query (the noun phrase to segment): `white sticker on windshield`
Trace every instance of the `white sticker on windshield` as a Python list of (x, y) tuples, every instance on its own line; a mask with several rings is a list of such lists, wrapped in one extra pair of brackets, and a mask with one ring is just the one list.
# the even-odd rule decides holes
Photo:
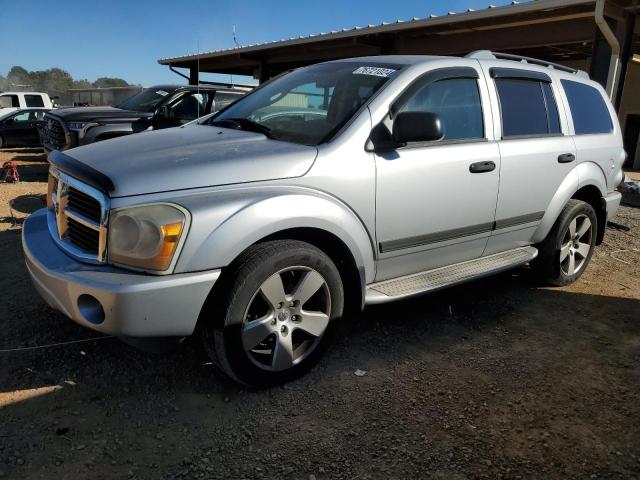
[(167, 92), (163, 90), (160, 90), (156, 91), (157, 94), (163, 96), (163, 97), (169, 94), (167, 93), (169, 92)]
[(387, 68), (367, 66), (362, 66), (355, 70), (352, 74), (356, 74), (369, 75), (383, 77), (390, 77), (397, 70)]

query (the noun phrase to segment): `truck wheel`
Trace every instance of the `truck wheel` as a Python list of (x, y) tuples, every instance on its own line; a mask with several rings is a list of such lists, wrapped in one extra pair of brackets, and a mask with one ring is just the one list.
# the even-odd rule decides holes
[(546, 238), (538, 247), (539, 251), (539, 257), (536, 262), (543, 279), (552, 285), (561, 286), (569, 284), (577, 280), (585, 270), (590, 261), (595, 247), (597, 227), (597, 216), (592, 206), (580, 200), (570, 199)]
[(214, 290), (201, 318), (201, 333), (205, 349), (214, 363), (235, 380), (250, 386), (267, 386), (289, 381), (303, 374), (317, 362), (327, 348), (335, 322), (343, 313), (344, 297), (342, 281), (336, 267), (329, 257), (316, 247), (301, 241), (284, 240), (264, 242), (251, 247), (232, 264), (221, 287)]

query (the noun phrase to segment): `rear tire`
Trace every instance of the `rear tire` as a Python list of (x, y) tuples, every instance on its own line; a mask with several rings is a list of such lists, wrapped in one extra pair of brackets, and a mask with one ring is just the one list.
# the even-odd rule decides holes
[(201, 336), (205, 350), (213, 362), (234, 380), (249, 386), (265, 386), (283, 383), (299, 377), (316, 364), (329, 345), (336, 319), (342, 316), (344, 305), (344, 290), (338, 270), (330, 258), (318, 248), (304, 242), (291, 240), (265, 242), (252, 246), (235, 261), (224, 274), (221, 285), (214, 289), (201, 315)]
[(564, 208), (548, 235), (542, 243), (538, 245), (539, 256), (535, 264), (542, 279), (552, 285), (557, 286), (567, 285), (576, 281), (586, 269), (591, 259), (595, 246), (598, 228), (596, 213), (592, 206), (585, 202), (571, 198)]

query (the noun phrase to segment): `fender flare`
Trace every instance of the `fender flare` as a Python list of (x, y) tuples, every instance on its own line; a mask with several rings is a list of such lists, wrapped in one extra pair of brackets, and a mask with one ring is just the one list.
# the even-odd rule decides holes
[[(249, 247), (264, 238), (289, 229), (304, 228), (316, 228), (332, 234), (340, 239), (350, 251), (358, 270), (364, 273), (363, 278), (367, 283), (372, 281), (375, 275), (374, 244), (365, 226), (352, 210), (336, 199), (316, 192), (291, 191), (283, 192), (263, 192), (249, 197), (243, 196), (243, 201), (238, 203), (236, 194), (226, 202), (215, 202), (215, 206), (223, 215), (206, 214), (210, 223), (212, 218), (218, 217), (219, 221), (209, 227), (207, 232), (197, 235), (194, 245), (188, 245), (190, 234), (176, 266), (176, 272), (202, 271), (228, 266), (234, 259)], [(192, 226), (201, 224), (195, 211)]]
[(565, 178), (558, 188), (555, 194), (546, 209), (545, 213), (532, 238), (532, 243), (538, 243), (544, 240), (552, 228), (560, 214), (568, 202), (580, 189), (591, 185), (597, 187), (601, 196), (604, 196), (607, 190), (606, 178), (601, 168), (593, 162), (584, 162), (577, 165)]

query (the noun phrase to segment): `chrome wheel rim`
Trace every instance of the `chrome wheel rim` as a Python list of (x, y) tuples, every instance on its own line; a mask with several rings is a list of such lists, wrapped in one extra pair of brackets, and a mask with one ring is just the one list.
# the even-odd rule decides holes
[(289, 369), (303, 361), (316, 349), (328, 326), (331, 312), (331, 296), (327, 282), (321, 274), (312, 268), (301, 266), (294, 266), (278, 271), (265, 280), (253, 296), (244, 314), (241, 334), (243, 346), (248, 357), (255, 366), (268, 371), (281, 371)]
[(560, 265), (562, 272), (566, 275), (571, 276), (581, 271), (585, 266), (591, 247), (591, 243), (593, 231), (592, 224), (588, 216), (582, 214), (575, 217), (569, 224), (563, 238), (560, 250)]

